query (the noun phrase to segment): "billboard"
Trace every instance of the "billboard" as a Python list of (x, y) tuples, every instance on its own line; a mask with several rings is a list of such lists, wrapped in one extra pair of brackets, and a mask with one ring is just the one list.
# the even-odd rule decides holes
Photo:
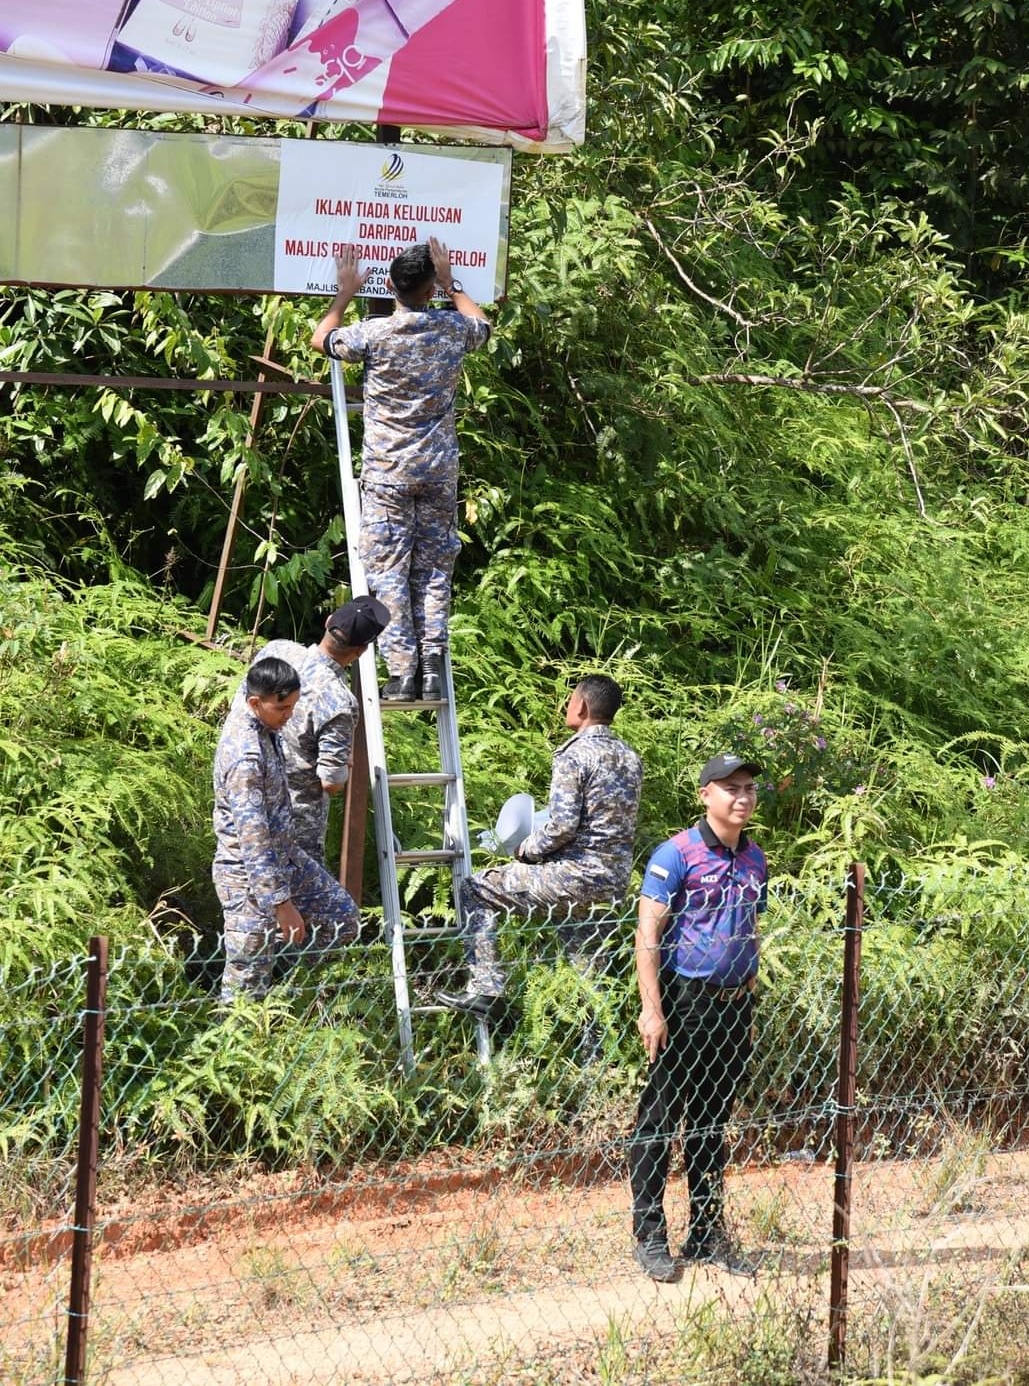
[(0, 0), (0, 96), (7, 101), (392, 125), (433, 131), (540, 152), (563, 152), (583, 141), (585, 120), (585, 24), (583, 0)]
[[(506, 277), (512, 153), (510, 149), (178, 134), (131, 130), (2, 125), (0, 129), (0, 282), (119, 288), (156, 288), (210, 292), (335, 293), (335, 258), (346, 244), (358, 244), (361, 268), (371, 270), (363, 296), (384, 296), (389, 263), (402, 250), (433, 235), (448, 245), (457, 275), (476, 300), (490, 302), (502, 294)], [(60, 216), (54, 216), (55, 190), (59, 190)]]

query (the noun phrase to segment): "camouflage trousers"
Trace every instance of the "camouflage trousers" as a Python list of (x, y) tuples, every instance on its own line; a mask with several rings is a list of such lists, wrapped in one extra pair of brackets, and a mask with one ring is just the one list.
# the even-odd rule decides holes
[(221, 987), (221, 1000), (228, 1002), (241, 993), (257, 998), (265, 995), (270, 987), (277, 954), (284, 953), (290, 963), (301, 962), (312, 966), (346, 943), (357, 940), (360, 923), (358, 909), (350, 896), (328, 871), (304, 851), (297, 849), (290, 871), (291, 898), (308, 928), (303, 946), (285, 948), (273, 912), (262, 908), (249, 892), (247, 880), (234, 874), (214, 872), (214, 884), (223, 909), (225, 962)]
[[(506, 983), (506, 970), (497, 946), (498, 927), (501, 916), (542, 917), (555, 926), (559, 941), (569, 962), (584, 974), (599, 975), (603, 945), (614, 924), (614, 913), (621, 891), (596, 880), (585, 879), (574, 863), (558, 861), (529, 864), (515, 861), (506, 866), (487, 869), (461, 882), (461, 898), (465, 951), (468, 964), (470, 989), (486, 996), (502, 996)], [(603, 905), (610, 906), (611, 914), (606, 917)]]
[(297, 845), (320, 865), (324, 865), (329, 805), (329, 796), (325, 793), (317, 776), (301, 776), (287, 772), (294, 824), (294, 835)]
[(461, 545), (456, 528), (456, 490), (452, 485), (404, 489), (367, 485), (362, 487), (362, 508), (359, 554), (372, 595), (389, 607), (391, 622), (378, 638), (379, 649), (394, 677), (416, 673), (420, 655), (441, 653), (447, 645), (452, 576)]

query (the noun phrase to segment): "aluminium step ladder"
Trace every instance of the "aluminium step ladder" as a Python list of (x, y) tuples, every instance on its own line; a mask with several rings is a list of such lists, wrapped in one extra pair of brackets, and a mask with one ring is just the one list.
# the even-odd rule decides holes
[[(381, 888), (385, 940), (391, 949), (392, 971), (402, 1060), (407, 1073), (414, 1069), (412, 1014), (443, 1012), (441, 1005), (411, 1005), (407, 948), (409, 943), (459, 937), (464, 933), (460, 886), (472, 873), (451, 661), (447, 650), (442, 659), (442, 700), (383, 704), (379, 697), (375, 649), (371, 645), (359, 659), (363, 727), (367, 750)], [(361, 511), (359, 487), (353, 469), (348, 412), (361, 406), (347, 404), (342, 364), (330, 356), (330, 372), (344, 518), (353, 596), (367, 595), (369, 590), (358, 550)], [(396, 714), (435, 710), (439, 755), (439, 770), (390, 772), (388, 768), (382, 713)], [(414, 926), (405, 919), (400, 896), (400, 870), (430, 863), (450, 870), (455, 920), (454, 925)], [(442, 791), (442, 844), (438, 848), (404, 850), (394, 833), (390, 787), (437, 788)], [(477, 1056), (486, 1065), (491, 1053), (489, 1030), (485, 1018), (475, 1018)]]

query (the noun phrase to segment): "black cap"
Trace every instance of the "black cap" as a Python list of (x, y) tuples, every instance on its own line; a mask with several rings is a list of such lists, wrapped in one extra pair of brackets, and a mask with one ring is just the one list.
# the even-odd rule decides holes
[(711, 782), (727, 778), (740, 769), (755, 775), (762, 773), (762, 768), (757, 762), (749, 761), (732, 753), (722, 753), (712, 758), (704, 765), (699, 778), (699, 784), (702, 788)]
[(386, 628), (391, 618), (387, 607), (371, 596), (360, 596), (338, 608), (327, 620), (326, 629), (337, 637), (345, 646), (354, 647), (369, 645)]

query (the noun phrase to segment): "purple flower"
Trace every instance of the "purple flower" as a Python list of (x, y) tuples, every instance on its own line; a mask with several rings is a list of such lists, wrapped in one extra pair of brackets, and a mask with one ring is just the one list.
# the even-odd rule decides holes
[(753, 719), (753, 724), (756, 726), (761, 726), (763, 723), (763, 717), (759, 714), (754, 714)]
[(774, 740), (776, 736), (775, 730), (769, 727), (764, 727), (762, 734), (764, 738), (769, 741)]
[(784, 706), (784, 710), (787, 714), (791, 714), (796, 711), (796, 705), (791, 702), (787, 702)]
[(778, 680), (775, 684), (775, 689), (778, 693), (782, 694), (786, 692), (788, 686), (785, 680)]
[(996, 784), (996, 780), (994, 776), (986, 775), (982, 777), (982, 786), (988, 790), (992, 790)]
[(867, 787), (862, 784), (858, 784), (852, 791), (854, 795), (864, 795), (867, 791)]
[(819, 735), (815, 740), (816, 749), (820, 751), (826, 749), (827, 743), (825, 738)]

